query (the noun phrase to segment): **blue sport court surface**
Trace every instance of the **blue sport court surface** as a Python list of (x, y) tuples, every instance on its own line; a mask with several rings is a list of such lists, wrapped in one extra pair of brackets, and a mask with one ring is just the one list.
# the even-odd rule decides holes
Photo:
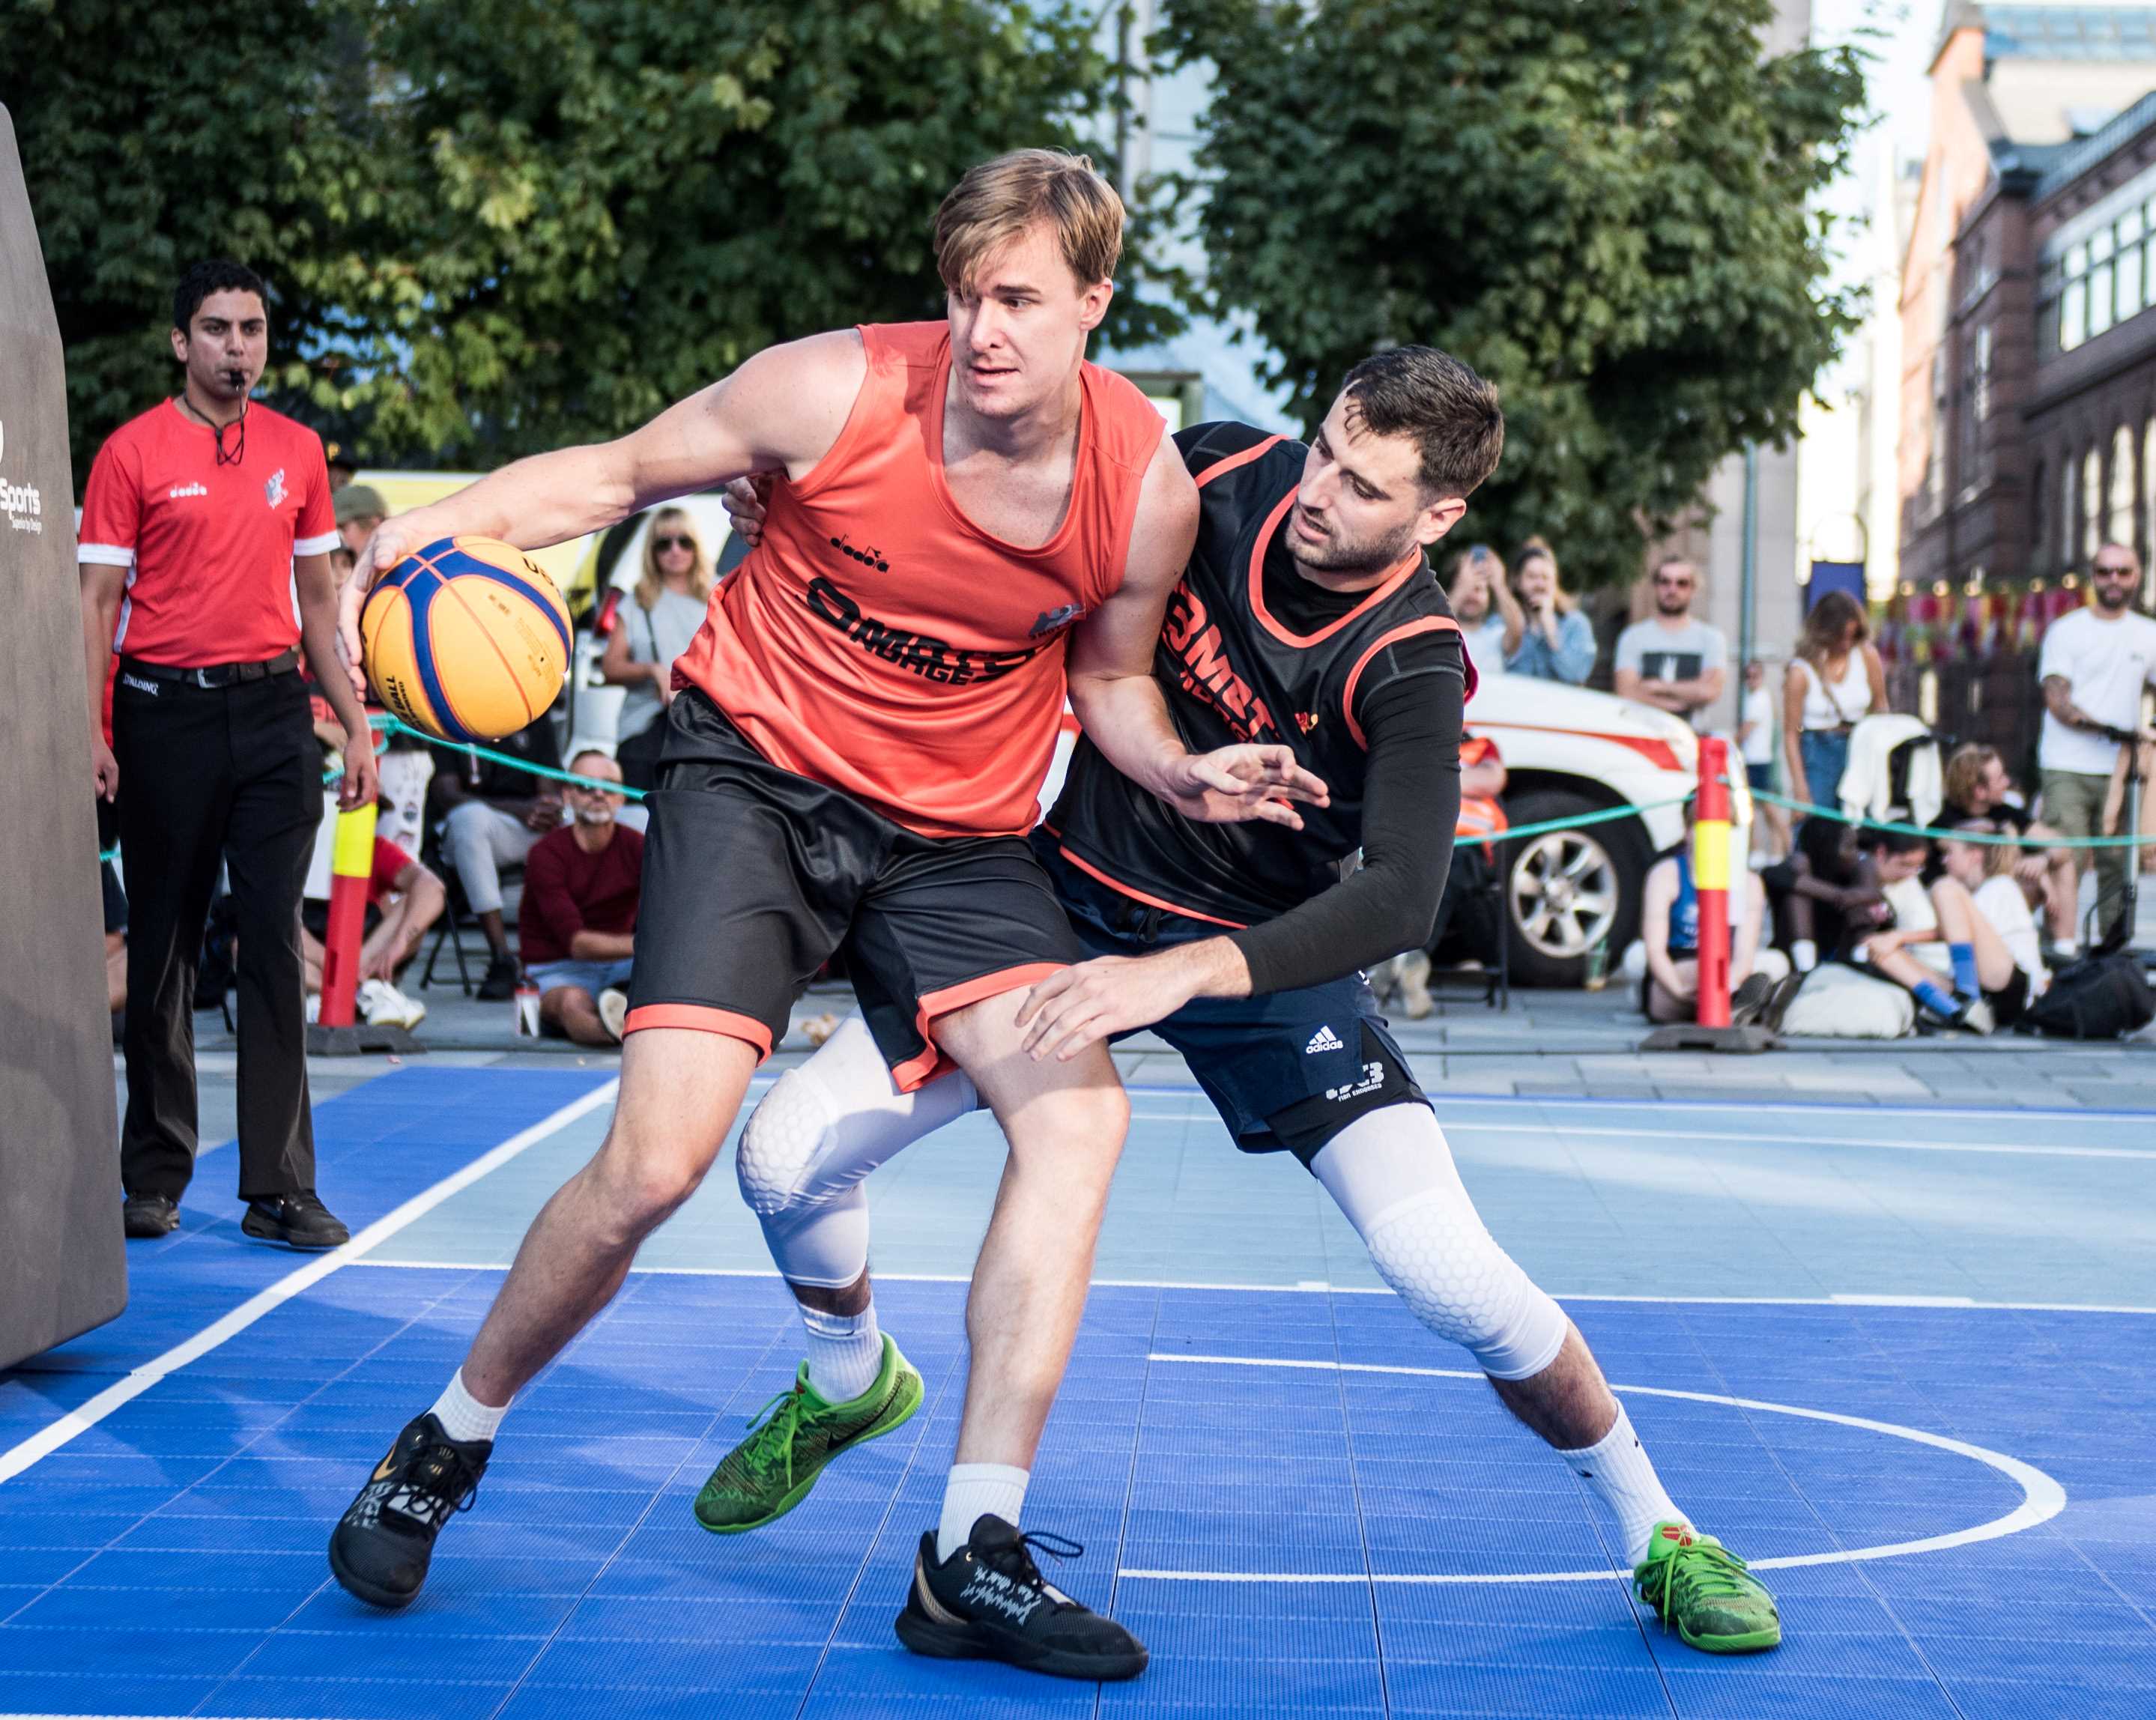
[(800, 1509), (762, 1533), (716, 1538), (690, 1518), (695, 1488), (794, 1365), (790, 1306), (735, 1194), (730, 1159), (648, 1250), (619, 1299), (518, 1402), (473, 1511), (449, 1526), (422, 1599), (401, 1616), (373, 1614), (333, 1585), (322, 1553), (330, 1527), (399, 1425), (431, 1400), (461, 1357), (531, 1213), (600, 1139), (612, 1103), (604, 1071), (400, 1068), (320, 1104), (322, 1189), (357, 1232), (349, 1249), (309, 1260), (241, 1238), (228, 1150), (205, 1157), (179, 1235), (131, 1250), (132, 1306), (120, 1321), (0, 1377), (0, 1714), (774, 1720), (971, 1720), (971, 1716), (1258, 1717), (2135, 1717), (2156, 1716), (2156, 1117), (1443, 1096), (1440, 1113), (1491, 1228), (1587, 1333), (1680, 1505), (1756, 1563), (1780, 1599), (1786, 1640), (1771, 1655), (1721, 1661), (1687, 1650), (1630, 1600), (1594, 1502), (1450, 1348), (1426, 1333), (1377, 1281), (1353, 1235), (1291, 1160), (1240, 1157), (1194, 1091), (1144, 1087), (1099, 1255), (1096, 1289), (1026, 1506), (1029, 1523), (1086, 1543), (1060, 1579), (1137, 1630), (1154, 1661), (1135, 1684), (1099, 1687), (910, 1657), (891, 1635), (915, 1539), (932, 1522), (957, 1418), (964, 1275), (991, 1202), (1000, 1137), (977, 1117), (914, 1149), (874, 1180), (881, 1314), (927, 1379), (925, 1410), (898, 1434), (839, 1461)]

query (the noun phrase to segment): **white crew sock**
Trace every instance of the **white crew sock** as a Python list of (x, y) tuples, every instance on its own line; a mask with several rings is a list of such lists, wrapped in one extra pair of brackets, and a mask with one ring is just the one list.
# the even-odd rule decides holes
[(1671, 1502), (1622, 1405), (1619, 1405), (1615, 1421), (1608, 1433), (1593, 1446), (1557, 1453), (1593, 1487), (1616, 1520), (1625, 1546), (1627, 1565), (1635, 1567), (1644, 1558), (1656, 1524), (1667, 1520), (1689, 1524), (1689, 1519)]
[(938, 1561), (947, 1559), (958, 1548), (968, 1543), (973, 1523), (983, 1514), (996, 1516), (1016, 1527), (1030, 1472), (1025, 1469), (996, 1464), (957, 1464), (949, 1471), (937, 1538)]
[(481, 1404), (466, 1389), (459, 1369), (432, 1409), (449, 1438), (459, 1442), (493, 1441), (509, 1406), (494, 1407)]
[(799, 1309), (806, 1339), (809, 1385), (828, 1404), (838, 1404), (861, 1396), (875, 1383), (881, 1367), (883, 1343), (872, 1302), (859, 1314), (845, 1315), (820, 1311), (802, 1304)]
[(1818, 961), (1818, 953), (1815, 943), (1812, 940), (1799, 938), (1793, 941), (1791, 950), (1792, 966), (1799, 973), (1808, 973), (1816, 967)]

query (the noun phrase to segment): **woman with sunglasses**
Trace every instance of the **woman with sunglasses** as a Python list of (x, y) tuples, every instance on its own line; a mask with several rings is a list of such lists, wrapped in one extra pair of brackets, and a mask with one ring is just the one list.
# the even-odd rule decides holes
[(601, 658), (602, 680), (627, 688), (617, 728), (616, 755), (627, 787), (649, 789), (664, 734), (663, 717), (672, 696), (670, 678), (673, 661), (687, 646), (704, 622), (713, 581), (711, 565), (687, 511), (670, 506), (655, 514), (645, 540), (640, 577)]

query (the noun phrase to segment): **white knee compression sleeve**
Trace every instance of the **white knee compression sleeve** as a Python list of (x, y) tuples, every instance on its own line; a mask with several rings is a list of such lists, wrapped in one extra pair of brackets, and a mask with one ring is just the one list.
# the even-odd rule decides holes
[(1491, 1237), (1471, 1204), (1433, 1113), (1419, 1104), (1397, 1104), (1358, 1117), (1317, 1154), (1310, 1167), (1362, 1235), (1380, 1273), (1427, 1327), (1471, 1351), (1486, 1372), (1498, 1379), (1519, 1380), (1541, 1372), (1554, 1360), (1568, 1332), (1566, 1316)]
[(736, 1169), (743, 1199), (760, 1219), (770, 1251), (783, 1276), (794, 1284), (835, 1289), (855, 1282), (867, 1266), (869, 1219), (863, 1178), (906, 1146), (976, 1106), (975, 1090), (963, 1073), (952, 1072), (908, 1095), (899, 1093), (865, 1024), (857, 1017), (846, 1021), (807, 1063), (784, 1073), (762, 1101), (742, 1134)]

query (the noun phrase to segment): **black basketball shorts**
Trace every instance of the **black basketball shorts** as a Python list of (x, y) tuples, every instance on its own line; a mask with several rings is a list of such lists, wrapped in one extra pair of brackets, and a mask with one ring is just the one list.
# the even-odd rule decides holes
[(1034, 982), (1084, 954), (1047, 878), (1021, 836), (927, 838), (902, 827), (853, 796), (777, 767), (758, 753), (706, 695), (691, 688), (673, 701), (649, 807), (627, 1030), (687, 1027), (742, 1040), (766, 1057), (787, 1029), (793, 1004), (828, 959), (842, 950), (866, 1020), (901, 1091), (911, 1091), (947, 1066), (933, 1040), (937, 1018)]

